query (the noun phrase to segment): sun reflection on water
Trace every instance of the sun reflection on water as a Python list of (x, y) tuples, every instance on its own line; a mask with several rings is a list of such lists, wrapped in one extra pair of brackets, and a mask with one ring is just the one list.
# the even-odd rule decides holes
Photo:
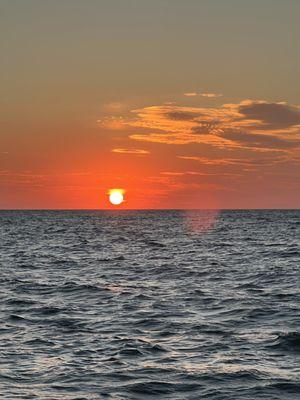
[(204, 234), (209, 231), (213, 229), (218, 219), (221, 210), (215, 209), (208, 209), (206, 210), (188, 210), (184, 213), (186, 228), (190, 233), (195, 234)]

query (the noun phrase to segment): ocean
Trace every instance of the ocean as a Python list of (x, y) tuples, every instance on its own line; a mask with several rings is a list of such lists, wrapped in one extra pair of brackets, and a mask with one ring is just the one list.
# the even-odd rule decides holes
[(120, 211), (0, 211), (0, 308), (1, 314), (0, 337), (0, 399), (82, 400), (89, 399), (210, 399), (215, 400), (300, 399), (300, 279), (299, 266), (300, 210)]

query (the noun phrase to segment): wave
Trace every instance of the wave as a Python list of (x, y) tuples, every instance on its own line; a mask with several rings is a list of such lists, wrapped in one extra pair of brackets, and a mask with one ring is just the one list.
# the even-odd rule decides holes
[(0, 213), (0, 252), (1, 364), (0, 385), (1, 399), (28, 398), (65, 400), (101, 398), (136, 399), (199, 399), (228, 400), (296, 399), (299, 391), (299, 363), (300, 333), (298, 327), (298, 233), (300, 212), (228, 211), (220, 213), (217, 224), (208, 232), (196, 234), (187, 229), (183, 212), (145, 211), (125, 213), (83, 212), (21, 212)]
[(282, 350), (285, 350), (293, 352), (300, 352), (300, 332), (288, 332), (286, 333), (282, 333), (278, 334), (271, 347)]

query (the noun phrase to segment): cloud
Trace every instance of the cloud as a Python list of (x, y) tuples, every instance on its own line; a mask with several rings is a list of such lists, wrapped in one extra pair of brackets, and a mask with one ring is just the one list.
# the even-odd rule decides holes
[(245, 160), (235, 159), (212, 159), (203, 157), (193, 156), (178, 156), (178, 158), (186, 160), (196, 161), (204, 165), (229, 165), (238, 164), (242, 161), (243, 162), (245, 162)]
[[(187, 111), (182, 111), (178, 110), (180, 111), (171, 111), (165, 115), (170, 119), (176, 121), (191, 121), (198, 115), (194, 113)], [(199, 115), (201, 115), (200, 113)]]
[(117, 131), (122, 130), (126, 128), (126, 124), (124, 119), (121, 117), (116, 117), (113, 116), (109, 117), (105, 117), (102, 119), (97, 120), (97, 125), (108, 130), (115, 130)]
[(184, 96), (189, 97), (194, 97), (198, 96), (198, 93), (194, 92), (188, 92), (184, 93)]
[(200, 93), (194, 92), (187, 92), (183, 94), (185, 95), (183, 96), (188, 97), (195, 97), (197, 96), (209, 98), (215, 98), (222, 97), (223, 95), (219, 93), (209, 92)]
[(278, 103), (268, 103), (264, 101), (259, 101), (255, 102), (251, 101), (245, 101), (240, 104), (238, 110), (241, 115), (245, 118), (251, 120), (257, 121), (260, 125), (260, 129), (278, 129), (291, 128), (289, 127), (300, 125), (300, 108), (295, 106), (291, 106), (286, 103), (282, 102)]
[[(181, 105), (177, 103), (159, 104), (139, 108), (116, 118), (110, 114), (100, 122), (106, 127), (117, 131), (119, 126), (123, 131), (121, 142), (119, 137), (115, 138), (115, 133), (111, 132), (113, 140), (111, 148), (112, 153), (131, 156), (139, 160), (151, 152), (147, 150), (149, 145), (152, 153), (157, 149), (158, 166), (161, 172), (159, 176), (148, 183), (152, 186), (164, 186), (167, 191), (177, 190), (178, 186), (196, 182), (218, 184), (224, 182), (231, 187), (236, 188), (234, 181), (242, 183), (245, 176), (260, 180), (268, 173), (278, 176), (280, 172), (287, 174), (296, 173), (299, 165), (300, 133), (300, 106), (279, 102), (274, 102), (262, 100), (245, 100), (238, 102), (203, 107), (203, 99), (201, 105), (197, 105), (195, 100), (192, 105)], [(165, 159), (160, 159), (162, 153), (165, 154)], [(152, 143), (147, 146), (145, 142)], [(169, 148), (162, 147), (167, 144)], [(123, 141), (126, 134), (127, 140)]]
[(160, 173), (163, 175), (170, 176), (172, 177), (173, 176), (177, 177), (175, 176), (184, 176), (185, 174), (185, 172), (175, 172), (169, 171), (165, 171)]
[(261, 151), (286, 151), (300, 146), (300, 107), (283, 103), (273, 103), (262, 101), (247, 100), (234, 104), (224, 104), (218, 107), (209, 108), (172, 105), (164, 105), (146, 107), (132, 112), (135, 117), (124, 121), (127, 126), (141, 129), (141, 133), (134, 133), (129, 137), (135, 140), (171, 144), (185, 144), (194, 143), (205, 144), (219, 148), (234, 149), (247, 149)]
[(222, 97), (223, 95), (218, 93), (208, 92), (204, 93), (200, 93), (199, 96), (210, 98), (215, 98)]
[(255, 133), (255, 134), (247, 132), (243, 132), (231, 131), (229, 130), (219, 135), (221, 136), (226, 139), (226, 138), (241, 145), (241, 146), (259, 148), (278, 149), (278, 148), (283, 150), (291, 148), (295, 148), (299, 147), (299, 140), (286, 140), (283, 138), (273, 135)]
[(146, 150), (138, 149), (129, 149), (119, 148), (115, 148), (111, 150), (111, 152), (121, 154), (130, 154), (141, 155), (145, 155), (150, 154), (150, 152)]
[[(174, 172), (172, 171), (164, 171), (160, 174), (163, 175), (173, 177), (193, 176), (209, 177), (224, 176), (229, 176), (233, 177), (240, 176), (240, 174), (232, 173), (221, 172), (215, 173), (211, 173), (195, 171)], [(198, 158), (196, 157), (189, 157), (179, 156), (179, 158), (188, 159), (198, 160)]]
[(195, 156), (177, 156), (178, 158), (186, 160), (195, 161), (203, 165), (214, 166), (227, 166), (232, 165), (243, 166), (266, 165), (272, 165), (282, 163), (289, 161), (293, 161), (293, 157), (291, 160), (287, 155), (276, 155), (272, 154), (270, 157), (266, 156), (258, 158), (259, 157), (245, 158), (228, 158), (230, 157), (224, 158), (210, 158)]

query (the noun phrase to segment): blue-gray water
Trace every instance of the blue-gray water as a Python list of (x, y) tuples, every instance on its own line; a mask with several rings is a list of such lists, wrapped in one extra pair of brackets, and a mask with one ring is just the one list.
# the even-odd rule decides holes
[(217, 215), (200, 212), (166, 211), (113, 212), (91, 211), (1, 211), (0, 216), (0, 300), (1, 314), (0, 337), (0, 399), (173, 399), (249, 399), (298, 399), (300, 394), (300, 340), (299, 247), (300, 211), (223, 211)]

